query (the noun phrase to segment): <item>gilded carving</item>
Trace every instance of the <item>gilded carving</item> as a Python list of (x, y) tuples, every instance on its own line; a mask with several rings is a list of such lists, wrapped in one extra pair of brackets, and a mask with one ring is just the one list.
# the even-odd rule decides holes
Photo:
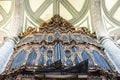
[[(30, 33), (34, 34), (32, 33), (38, 33), (42, 30), (44, 29), (45, 32), (47, 29), (48, 33), (51, 29), (54, 30), (54, 29), (59, 27), (60, 30), (63, 31), (71, 30), (71, 31), (75, 32), (73, 30), (75, 30), (75, 28), (67, 21), (58, 15), (54, 15), (51, 19), (47, 21), (42, 23), (40, 26), (41, 27), (35, 28), (29, 27), (26, 31), (19, 34), (19, 38), (21, 39), (30, 34)], [(81, 27), (77, 32), (81, 34), (87, 35), (94, 38), (96, 37), (96, 34), (95, 33), (91, 34), (89, 30), (85, 27)], [(54, 32), (53, 30), (52, 32)]]
[[(75, 69), (78, 68), (82, 70), (83, 68), (79, 66), (77, 68), (78, 63), (81, 63), (82, 60), (86, 59), (90, 60), (88, 65), (83, 64), (85, 71), (89, 71), (87, 73), (83, 73), (87, 75), (86, 79), (89, 77), (93, 76), (98, 77), (104, 74), (111, 76), (116, 77), (116, 75), (110, 75), (115, 72), (113, 68), (110, 69), (110, 67), (114, 66), (109, 62), (110, 66), (109, 64), (107, 68), (106, 66), (108, 65), (105, 63), (104, 62), (105, 68), (102, 64), (98, 65), (95, 65), (99, 63), (99, 59), (97, 62), (95, 55), (91, 53), (95, 50), (100, 54), (104, 57), (100, 60), (107, 60), (106, 56), (104, 54), (103, 50), (99, 45), (98, 47), (96, 40), (93, 38), (97, 38), (96, 37), (95, 33), (91, 33), (86, 27), (82, 27), (77, 30), (67, 21), (58, 15), (56, 15), (53, 17), (48, 21), (40, 25), (40, 27), (34, 28), (30, 27), (25, 31), (27, 32), (20, 33), (19, 38), (20, 36), (21, 42), (15, 47), (14, 52), (4, 72), (0, 76), (0, 80), (2, 75), (3, 77), (2, 79), (4, 78), (9, 79), (11, 76), (20, 78), (20, 77), (25, 79), (29, 79), (33, 77), (34, 80), (36, 74), (37, 75), (44, 75), (44, 79), (47, 74), (49, 70), (50, 74), (58, 74), (55, 76), (62, 76), (62, 74), (60, 74), (61, 70), (66, 70), (64, 76), (68, 76), (67, 75), (66, 71), (72, 70), (76, 71)], [(78, 71), (80, 70), (77, 70), (77, 72), (71, 73), (79, 76)], [(21, 51), (25, 51), (25, 53), (21, 53)], [(88, 67), (86, 70), (85, 67), (86, 67), (87, 65)], [(77, 79), (82, 77), (76, 77)], [(89, 68), (89, 63), (91, 66)], [(27, 75), (27, 77), (25, 78), (25, 75)], [(22, 57), (26, 56), (25, 57), (25, 58)], [(44, 70), (45, 72), (45, 73), (43, 72)], [(15, 76), (13, 75), (14, 73), (15, 75)], [(99, 55), (97, 58), (98, 59)], [(107, 71), (110, 70), (112, 71)], [(38, 79), (40, 78), (39, 76)], [(19, 57), (18, 55), (19, 53)], [(15, 63), (14, 61), (15, 59)], [(12, 68), (11, 66), (12, 64)], [(54, 71), (55, 69), (55, 73)]]

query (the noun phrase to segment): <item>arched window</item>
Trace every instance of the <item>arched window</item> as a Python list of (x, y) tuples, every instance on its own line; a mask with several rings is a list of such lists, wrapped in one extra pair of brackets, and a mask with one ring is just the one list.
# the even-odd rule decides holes
[(39, 65), (44, 65), (44, 56), (41, 55), (38, 62)]
[(18, 54), (17, 55), (14, 59), (10, 68), (11, 69), (19, 68), (23, 63), (26, 55), (26, 52), (24, 51), (22, 51)]
[(62, 45), (59, 41), (55, 46), (55, 61), (60, 60), (61, 60), (62, 64), (64, 62), (63, 57), (63, 52)]
[(88, 65), (89, 67), (93, 66), (93, 63), (91, 58), (89, 54), (84, 50), (83, 49), (82, 56), (83, 60), (89, 59), (88, 60)]
[(72, 46), (72, 52), (77, 52), (78, 50), (78, 48), (76, 46)]
[(105, 59), (104, 60), (103, 56), (101, 56), (98, 52), (98, 51), (93, 50), (92, 53), (94, 57), (97, 64), (102, 68), (106, 69), (111, 70), (110, 66), (109, 65)]
[(79, 64), (81, 61), (80, 57), (77, 55), (76, 55), (74, 60), (75, 62), (75, 64)]
[(35, 64), (36, 59), (37, 55), (34, 49), (29, 55), (27, 60), (27, 64), (26, 62), (27, 66), (34, 66)]

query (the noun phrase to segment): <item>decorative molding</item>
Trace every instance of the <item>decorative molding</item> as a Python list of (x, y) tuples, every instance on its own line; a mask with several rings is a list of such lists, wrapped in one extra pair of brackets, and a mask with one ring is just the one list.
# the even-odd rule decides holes
[(54, 15), (51, 19), (46, 22), (43, 22), (40, 26), (40, 27), (35, 28), (29, 27), (26, 31), (19, 34), (19, 38), (21, 39), (29, 35), (36, 33), (40, 33), (45, 31), (48, 32), (53, 32), (59, 30), (62, 32), (66, 32), (70, 31), (75, 32), (82, 34), (87, 35), (91, 37), (96, 38), (96, 34), (95, 33), (91, 33), (86, 27), (80, 27), (79, 30), (76, 30), (69, 22), (58, 15)]

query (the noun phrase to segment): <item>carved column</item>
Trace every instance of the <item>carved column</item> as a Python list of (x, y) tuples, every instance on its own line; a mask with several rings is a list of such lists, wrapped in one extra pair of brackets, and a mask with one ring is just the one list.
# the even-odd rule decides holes
[(3, 72), (4, 69), (12, 54), (13, 49), (16, 43), (17, 42), (15, 38), (7, 38), (5, 42), (1, 48), (0, 49), (0, 73)]

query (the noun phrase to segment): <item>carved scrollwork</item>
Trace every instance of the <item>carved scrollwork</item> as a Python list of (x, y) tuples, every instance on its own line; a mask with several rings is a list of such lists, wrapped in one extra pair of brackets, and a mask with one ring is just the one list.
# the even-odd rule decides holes
[(95, 32), (91, 33), (88, 28), (84, 27), (80, 27), (78, 31), (76, 31), (82, 34), (87, 35), (93, 38), (96, 38), (96, 33)]
[[(54, 15), (51, 19), (47, 21), (42, 23), (40, 26), (40, 27), (35, 28), (29, 27), (26, 31), (19, 34), (19, 38), (21, 39), (30, 34), (37, 33), (38, 33), (43, 30), (43, 31), (54, 32), (53, 30), (55, 30), (57, 28), (61, 31), (63, 32), (64, 31), (70, 30), (74, 32), (73, 30), (75, 30), (75, 29), (69, 22), (58, 15)], [(95, 33), (91, 34), (89, 30), (85, 27), (81, 27), (81, 29), (80, 27), (78, 31), (75, 31), (81, 34), (87, 35), (91, 37), (96, 38), (96, 37)]]

